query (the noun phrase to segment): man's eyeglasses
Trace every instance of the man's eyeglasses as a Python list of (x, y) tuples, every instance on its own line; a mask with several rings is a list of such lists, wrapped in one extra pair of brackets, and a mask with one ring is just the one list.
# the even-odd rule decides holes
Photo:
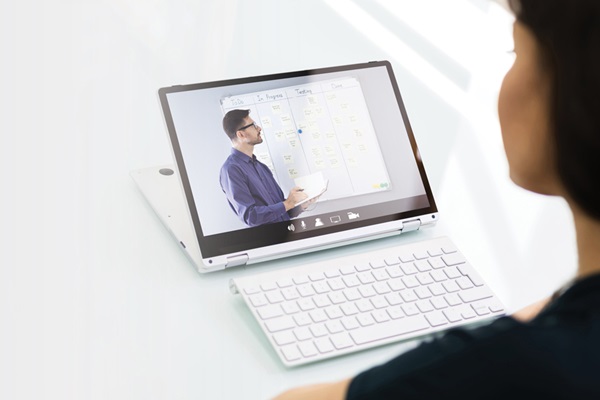
[(253, 126), (257, 131), (259, 129), (259, 125), (258, 125), (254, 122), (250, 124), (249, 124), (238, 129), (239, 130), (244, 130), (248, 128)]

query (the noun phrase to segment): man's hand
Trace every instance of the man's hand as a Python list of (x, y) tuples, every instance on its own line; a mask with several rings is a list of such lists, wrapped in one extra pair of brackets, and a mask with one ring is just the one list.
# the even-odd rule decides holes
[(512, 314), (512, 317), (522, 322), (527, 322), (531, 320), (536, 317), (543, 308), (550, 302), (551, 298), (548, 297), (530, 305)]
[(304, 190), (299, 187), (296, 187), (292, 188), (289, 194), (287, 199), (284, 201), (284, 205), (287, 212), (288, 211), (293, 208), (294, 208), (297, 203), (303, 200), (308, 197), (303, 191)]

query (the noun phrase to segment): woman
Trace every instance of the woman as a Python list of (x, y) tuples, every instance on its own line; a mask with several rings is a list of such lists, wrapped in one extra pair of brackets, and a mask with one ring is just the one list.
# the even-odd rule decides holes
[(386, 363), (344, 381), (296, 389), (283, 394), (280, 399), (325, 399), (436, 398), (501, 398), (540, 395), (549, 398), (600, 398), (600, 163), (597, 159), (600, 155), (600, 0), (511, 0), (510, 4), (517, 18), (514, 28), (516, 60), (503, 82), (499, 98), (499, 117), (512, 180), (518, 185), (536, 193), (564, 197), (572, 210), (577, 238), (579, 261), (576, 279), (558, 291), (551, 300), (534, 305), (510, 317), (500, 318), (488, 326), (469, 331), (460, 329), (451, 330), (440, 339), (424, 344)]

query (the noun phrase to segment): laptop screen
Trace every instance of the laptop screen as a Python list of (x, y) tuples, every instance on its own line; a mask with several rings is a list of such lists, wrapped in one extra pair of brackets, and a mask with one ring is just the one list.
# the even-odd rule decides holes
[(434, 218), (437, 211), (390, 62), (375, 62), (222, 81), (162, 88), (159, 93), (176, 161), (203, 259), (206, 264), (221, 263), (228, 255), (257, 253), (266, 258), (292, 251), (306, 251), (316, 247), (371, 236), (386, 231), (401, 229), (403, 220), (426, 215)]

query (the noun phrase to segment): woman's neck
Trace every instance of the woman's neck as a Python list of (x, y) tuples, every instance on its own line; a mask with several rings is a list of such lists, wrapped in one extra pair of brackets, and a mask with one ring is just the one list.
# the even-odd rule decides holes
[(583, 278), (595, 274), (600, 273), (600, 221), (592, 218), (586, 214), (578, 207), (572, 205), (576, 234), (579, 261), (578, 266), (577, 278)]

